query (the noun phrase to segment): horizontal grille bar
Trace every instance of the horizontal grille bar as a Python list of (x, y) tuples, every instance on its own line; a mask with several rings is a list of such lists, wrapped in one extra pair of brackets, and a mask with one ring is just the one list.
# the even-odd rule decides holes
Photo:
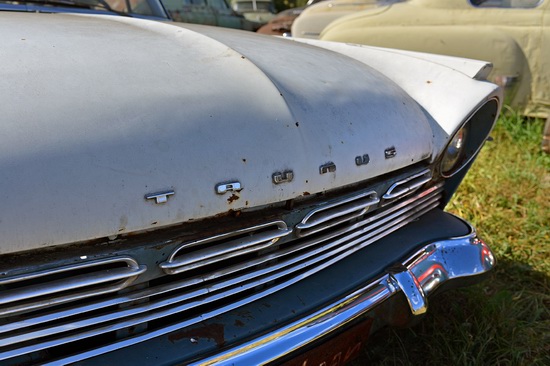
[[(201, 267), (218, 263), (225, 260), (261, 250), (271, 246), (281, 238), (292, 232), (282, 220), (250, 228), (202, 240), (183, 244), (174, 251), (168, 260), (159, 266), (168, 274), (175, 274)], [(203, 244), (209, 244), (207, 248), (195, 250), (191, 250)], [(192, 249), (189, 251), (184, 250), (188, 248)]]
[(145, 272), (146, 266), (138, 264), (134, 259), (127, 257), (117, 257), (103, 260), (88, 261), (68, 266), (47, 270), (43, 270), (17, 276), (13, 276), (0, 280), (0, 286), (4, 287), (0, 301), (0, 316), (4, 316), (54, 305), (94, 296), (118, 291), (128, 286), (141, 274)]
[(296, 236), (302, 237), (314, 234), (355, 218), (361, 216), (372, 206), (377, 205), (380, 201), (376, 192), (372, 191), (343, 200), (339, 200), (333, 203), (324, 205), (310, 212), (296, 227)]
[(383, 195), (383, 199), (390, 200), (398, 198), (404, 196), (413, 192), (432, 179), (432, 175), (430, 170), (426, 169), (426, 170), (400, 181), (395, 183), (388, 189), (387, 193)]

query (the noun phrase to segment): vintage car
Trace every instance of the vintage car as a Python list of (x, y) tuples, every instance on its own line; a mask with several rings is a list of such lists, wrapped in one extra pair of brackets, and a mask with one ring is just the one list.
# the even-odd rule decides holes
[(347, 42), (464, 57), (491, 61), (494, 67), (489, 79), (505, 87), (506, 103), (519, 110), (525, 115), (547, 119), (544, 148), (549, 152), (550, 126), (550, 28), (550, 0), (410, 0), (405, 2), (365, 11), (339, 18), (324, 29), (320, 37), (324, 40)]
[(300, 15), (304, 8), (305, 7), (300, 7), (296, 8), (292, 8), (284, 10), (278, 13), (270, 20), (265, 24), (260, 27), (256, 32), (261, 34), (272, 35), (276, 35), (289, 36), (291, 31), (292, 24), (296, 18)]
[(55, 13), (59, 12), (68, 13), (111, 14), (141, 18), (154, 19), (162, 21), (170, 19), (161, 1), (162, 0), (0, 0), (0, 11), (28, 12), (51, 13)]
[(329, 0), (320, 2), (314, 5), (307, 7), (292, 24), (291, 33), (294, 37), (299, 37), (317, 39), (324, 28), (333, 21), (343, 16), (355, 13), (363, 10), (375, 8), (379, 6), (385, 6), (402, 0)]
[(487, 62), (336, 43), (273, 37), (221, 28), (97, 14), (50, 14), (0, 11), (0, 103), (2, 111), (0, 143), (0, 365), (58, 364), (103, 365), (231, 364), (236, 365), (294, 362), (299, 365), (344, 362), (353, 357), (371, 334), (384, 325), (405, 325), (423, 316), (434, 293), (481, 280), (495, 264), (491, 251), (466, 221), (443, 211), (488, 136), (500, 110), (502, 95), (500, 87), (485, 80), (492, 67)]
[(248, 20), (255, 23), (259, 24), (260, 26), (265, 24), (275, 17), (276, 10), (274, 5), (273, 0), (233, 0), (230, 2), (232, 8), (236, 13), (241, 15)]
[(234, 12), (224, 0), (101, 0), (0, 0), (0, 11), (22, 11), (47, 13), (54, 12), (67, 12), (86, 13), (109, 14), (168, 21), (185, 22), (189, 23), (209, 25), (253, 31), (257, 30), (262, 24), (247, 20), (241, 15)]
[(164, 6), (170, 15), (171, 19), (177, 22), (182, 22), (223, 27), (253, 31), (257, 30), (262, 24), (248, 20), (242, 15), (237, 13), (231, 8), (226, 0), (157, 0)]
[(261, 34), (274, 35), (279, 35), (290, 36), (291, 28), (292, 24), (297, 17), (302, 13), (305, 8), (323, 0), (308, 0), (305, 6), (289, 8), (279, 12), (271, 19), (265, 24), (256, 31)]

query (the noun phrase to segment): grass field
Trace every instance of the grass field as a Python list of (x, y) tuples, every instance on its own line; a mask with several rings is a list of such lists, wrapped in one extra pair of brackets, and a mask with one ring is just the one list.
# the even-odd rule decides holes
[(447, 209), (465, 218), (474, 224), (481, 236), (490, 245), (497, 257), (497, 267), (488, 280), (475, 286), (442, 294), (430, 302), (428, 314), (419, 325), (406, 329), (384, 329), (373, 336), (365, 352), (353, 365), (550, 365), (550, 156), (540, 151), (543, 121), (523, 122), (520, 117), (511, 113), (500, 118), (492, 134), (493, 141), (487, 143)]

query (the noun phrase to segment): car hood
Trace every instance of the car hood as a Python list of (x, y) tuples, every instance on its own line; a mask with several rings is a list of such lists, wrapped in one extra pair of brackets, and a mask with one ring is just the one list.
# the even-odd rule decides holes
[[(274, 37), (259, 38), (254, 34), (215, 28), (187, 26), (112, 16), (17, 14), (0, 14), (0, 43), (2, 128), (0, 136), (0, 192), (2, 203), (0, 218), (0, 254), (105, 237), (159, 227), (270, 204), (363, 181), (426, 159), (432, 154), (432, 132), (422, 108), (394, 83), (364, 64), (335, 52)], [(243, 190), (222, 195), (215, 193), (216, 183), (239, 182)], [(144, 199), (147, 194), (174, 190), (166, 204)], [(293, 181), (274, 185), (273, 173), (293, 171)], [(354, 157), (369, 154), (370, 164), (357, 167)], [(320, 175), (320, 165), (334, 164), (337, 170)], [(385, 150), (394, 147), (398, 153), (391, 159), (385, 159)]]

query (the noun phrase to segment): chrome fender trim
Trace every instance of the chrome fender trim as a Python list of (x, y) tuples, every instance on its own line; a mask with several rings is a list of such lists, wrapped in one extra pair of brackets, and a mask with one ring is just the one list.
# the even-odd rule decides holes
[(312, 314), (258, 338), (206, 359), (201, 360), (190, 365), (233, 364), (237, 365), (269, 363), (307, 346), (320, 338), (345, 326), (395, 295), (402, 293), (406, 296), (412, 315), (422, 315), (427, 309), (427, 297), (442, 284), (449, 281), (457, 281), (486, 273), (494, 267), (495, 261), (493, 254), (489, 248), (477, 235), (472, 226), (468, 236), (451, 238), (428, 244), (404, 261), (388, 269), (387, 273), (356, 291)]

